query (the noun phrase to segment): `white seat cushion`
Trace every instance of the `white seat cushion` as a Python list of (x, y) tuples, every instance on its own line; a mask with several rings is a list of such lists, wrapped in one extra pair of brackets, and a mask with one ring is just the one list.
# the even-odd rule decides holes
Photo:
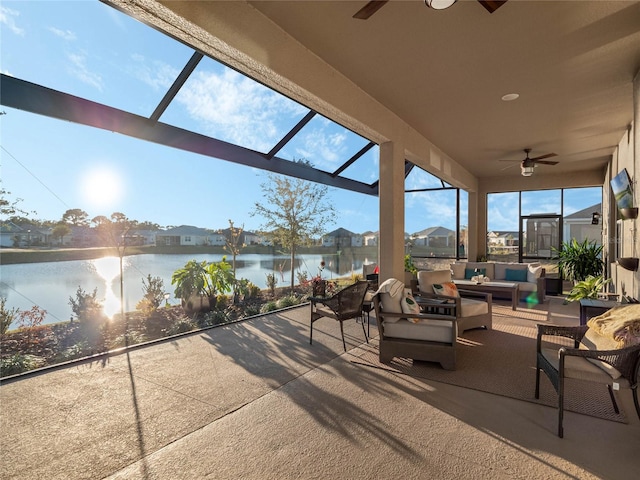
[[(566, 378), (570, 378), (611, 384), (613, 380), (612, 376), (602, 369), (582, 357), (570, 356), (565, 356), (565, 367), (564, 372)], [(551, 348), (543, 348), (541, 351), (542, 355), (547, 359), (556, 370), (559, 370), (559, 353), (557, 349)], [(628, 381), (622, 377), (615, 380), (623, 387), (629, 387)]]
[(385, 320), (383, 323), (385, 336), (398, 338), (452, 343), (452, 323), (448, 321), (433, 319), (420, 319), (418, 323), (412, 323), (404, 319), (391, 323)]

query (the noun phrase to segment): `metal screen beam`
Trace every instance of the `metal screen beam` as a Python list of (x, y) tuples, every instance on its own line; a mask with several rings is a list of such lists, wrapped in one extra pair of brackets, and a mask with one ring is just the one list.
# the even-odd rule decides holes
[(377, 182), (371, 185), (343, 177), (334, 177), (330, 174), (316, 169), (305, 164), (293, 162), (277, 157), (268, 160), (262, 153), (189, 131), (104, 105), (15, 78), (0, 73), (0, 104), (8, 107), (119, 133), (136, 138), (194, 153), (268, 171), (369, 195), (378, 196)]

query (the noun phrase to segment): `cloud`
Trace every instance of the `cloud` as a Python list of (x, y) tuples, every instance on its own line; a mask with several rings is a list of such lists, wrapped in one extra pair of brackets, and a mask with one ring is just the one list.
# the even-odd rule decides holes
[(296, 137), (296, 152), (298, 156), (307, 159), (318, 168), (330, 171), (334, 170), (351, 157), (347, 147), (347, 137), (346, 132), (329, 132), (327, 124), (321, 124), (312, 129), (303, 129)]
[(75, 33), (69, 30), (64, 31), (56, 28), (54, 27), (50, 27), (47, 29), (55, 35), (67, 41), (75, 41), (76, 37)]
[(194, 73), (176, 97), (193, 119), (201, 123), (205, 131), (210, 135), (236, 144), (263, 151), (270, 150), (291, 126), (282, 126), (291, 124), (291, 118), (296, 119), (305, 112), (305, 108), (248, 78), (230, 69), (226, 69), (218, 73), (209, 71)]
[(71, 63), (69, 70), (71, 74), (84, 83), (94, 87), (101, 92), (103, 88), (103, 82), (101, 76), (94, 72), (90, 71), (86, 65), (86, 55), (82, 54), (68, 54), (67, 56)]
[(411, 190), (415, 189), (434, 188), (438, 188), (442, 187), (441, 181), (436, 177), (423, 170), (418, 167), (414, 167), (407, 179), (405, 183), (407, 189)]
[(455, 190), (448, 190), (446, 191), (439, 191), (411, 193), (405, 195), (405, 206), (406, 228), (410, 233), (432, 227), (441, 226), (452, 229), (455, 225), (456, 213)]
[(130, 55), (133, 62), (131, 74), (136, 78), (152, 88), (156, 91), (166, 91), (173, 83), (179, 74), (179, 70), (164, 62), (158, 61), (147, 62), (146, 57), (138, 53)]
[(26, 31), (18, 26), (15, 21), (20, 14), (20, 12), (8, 8), (0, 5), (0, 24), (4, 25), (12, 32), (17, 35), (24, 36)]

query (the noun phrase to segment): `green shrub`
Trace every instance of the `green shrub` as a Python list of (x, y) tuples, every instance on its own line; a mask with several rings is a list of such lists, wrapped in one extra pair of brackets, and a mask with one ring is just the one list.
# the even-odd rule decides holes
[(81, 323), (95, 325), (100, 325), (106, 321), (106, 316), (104, 315), (101, 302), (97, 300), (97, 286), (90, 295), (79, 286), (78, 287), (75, 299), (73, 297), (69, 297), (69, 303), (75, 316)]
[(165, 292), (163, 284), (163, 280), (159, 277), (153, 277), (149, 274), (148, 274), (146, 283), (144, 278), (142, 279), (144, 296), (136, 306), (136, 309), (146, 315), (148, 315), (160, 306), (165, 297)]
[(247, 306), (245, 309), (245, 317), (249, 317), (252, 316), (257, 315), (260, 313), (260, 309), (258, 306), (250, 305), (252, 306)]
[(197, 324), (192, 320), (186, 317), (180, 317), (169, 327), (164, 331), (166, 336), (170, 336), (191, 331), (197, 328)]
[(32, 355), (17, 353), (0, 360), (0, 375), (1, 377), (22, 373), (45, 365), (45, 361), (43, 358)]
[(15, 307), (10, 309), (6, 308), (6, 297), (0, 297), (0, 335), (4, 336), (8, 330), (10, 326), (16, 319), (21, 310)]
[(266, 274), (266, 283), (268, 288), (271, 295), (275, 295), (275, 289), (277, 285), (278, 281), (276, 275), (272, 273), (268, 273), (270, 274)]
[(277, 308), (285, 308), (298, 304), (299, 302), (297, 298), (293, 296), (290, 295), (288, 296), (283, 297), (277, 301)]
[(59, 352), (56, 358), (58, 362), (66, 361), (78, 358), (89, 355), (91, 352), (91, 348), (88, 342), (84, 340), (73, 345)]
[(229, 318), (226, 311), (217, 309), (207, 313), (198, 318), (197, 323), (200, 328), (204, 328), (217, 325), (228, 323)]
[(226, 295), (218, 295), (217, 298), (216, 306), (216, 310), (222, 310), (226, 309), (230, 302), (230, 298)]
[(127, 346), (139, 344), (145, 342), (147, 339), (144, 334), (136, 331), (131, 331), (127, 333), (118, 336), (112, 340), (109, 346), (109, 349), (113, 349)]
[(261, 308), (260, 309), (260, 313), (266, 313), (277, 310), (278, 308), (277, 303), (274, 301), (270, 301), (264, 304), (263, 304)]

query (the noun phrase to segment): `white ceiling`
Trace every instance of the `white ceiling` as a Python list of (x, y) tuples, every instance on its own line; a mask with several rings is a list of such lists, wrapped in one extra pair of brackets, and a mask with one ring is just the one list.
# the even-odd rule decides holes
[[(559, 165), (535, 167), (538, 174), (558, 174), (603, 168), (633, 119), (632, 81), (640, 66), (640, 2), (610, 1), (536, 1), (510, 0), (491, 15), (476, 0), (461, 0), (443, 12), (427, 8), (422, 0), (392, 0), (366, 21), (351, 18), (368, 0), (357, 1), (251, 1), (254, 7), (392, 111), (477, 177), (520, 175), (517, 161), (524, 158), (523, 148), (532, 148), (531, 157), (556, 152)], [(520, 99), (510, 102), (501, 101), (501, 96), (518, 92)]]

